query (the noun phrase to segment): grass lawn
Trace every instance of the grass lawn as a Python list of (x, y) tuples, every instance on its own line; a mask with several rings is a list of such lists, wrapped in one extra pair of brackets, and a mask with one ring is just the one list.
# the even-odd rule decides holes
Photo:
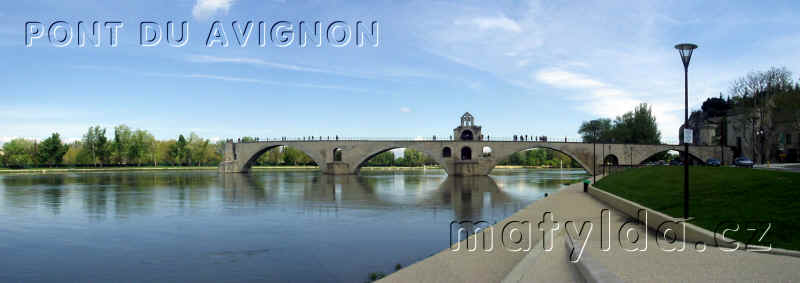
[[(748, 223), (771, 223), (771, 227), (762, 243), (772, 243), (772, 247), (800, 250), (800, 233), (800, 217), (800, 173), (725, 167), (690, 167), (690, 216), (695, 217), (692, 223), (712, 231), (723, 231), (719, 226), (727, 222), (738, 223), (742, 228), (737, 232), (726, 232), (726, 237), (745, 242), (753, 236), (753, 232), (744, 229)], [(669, 166), (653, 166), (623, 171), (604, 178), (597, 183), (596, 187), (651, 208), (675, 217), (683, 217), (683, 167)]]

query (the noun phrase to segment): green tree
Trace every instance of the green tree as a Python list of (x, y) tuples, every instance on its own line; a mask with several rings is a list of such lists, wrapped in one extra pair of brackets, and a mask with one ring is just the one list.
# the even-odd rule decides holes
[(310, 165), (315, 164), (312, 158), (303, 152), (294, 148), (290, 147), (284, 147), (283, 149), (284, 163), (292, 165)]
[(64, 163), (70, 165), (90, 165), (94, 163), (92, 159), (87, 150), (84, 150), (84, 147), (82, 143), (77, 141), (66, 147), (68, 148), (64, 157)]
[[(274, 166), (279, 165), (284, 161), (283, 152), (281, 147), (276, 147), (269, 150), (260, 156), (255, 162), (259, 165), (265, 165)], [(219, 155), (221, 159), (221, 154), (216, 151), (214, 153), (215, 159)]]
[(195, 164), (198, 166), (207, 162), (208, 162), (211, 157), (209, 154), (210, 144), (209, 146), (210, 141), (205, 139), (200, 138), (196, 133), (192, 132), (189, 139), (188, 144), (189, 156), (190, 162)]
[(49, 166), (60, 165), (67, 150), (66, 146), (61, 142), (60, 136), (58, 133), (54, 133), (42, 142), (38, 147), (36, 154), (36, 159), (39, 164), (44, 164)]
[(4, 165), (10, 168), (22, 168), (34, 165), (34, 160), (33, 156), (34, 148), (34, 142), (20, 138), (18, 138), (4, 144), (3, 145), (3, 151), (4, 155), (2, 156)]
[(130, 149), (132, 142), (132, 132), (130, 128), (123, 124), (118, 126), (114, 127), (114, 137), (113, 141), (111, 145), (111, 158), (114, 163), (121, 165), (130, 162), (128, 158), (128, 152)]
[(416, 166), (421, 166), (426, 163), (425, 162), (425, 157), (424, 153), (421, 152), (413, 149), (407, 148), (404, 151), (403, 157), (404, 165), (413, 167)]
[(176, 165), (175, 159), (173, 155), (173, 151), (176, 146), (177, 141), (173, 139), (169, 140), (163, 141), (156, 141), (156, 153), (155, 155), (156, 163), (159, 164)]
[(153, 159), (155, 146), (155, 138), (150, 133), (145, 130), (138, 129), (133, 132), (127, 149), (126, 156), (128, 162), (135, 163), (140, 166), (143, 163)]
[(701, 109), (703, 112), (708, 113), (709, 117), (718, 117), (726, 115), (731, 108), (730, 104), (726, 100), (722, 98), (721, 92), (719, 98), (713, 97), (709, 98), (702, 103)]
[(89, 127), (88, 133), (84, 135), (83, 140), (84, 149), (86, 150), (91, 157), (92, 163), (97, 167), (98, 161), (101, 166), (109, 160), (109, 149), (108, 140), (106, 136), (106, 129), (99, 126)]
[(646, 103), (642, 103), (635, 108), (633, 112), (628, 112), (623, 115), (616, 118), (612, 131), (611, 138), (611, 142), (621, 143), (644, 144), (660, 144), (661, 134), (657, 126), (656, 119), (650, 107)]
[(600, 118), (595, 120), (587, 121), (583, 122), (579, 129), (578, 133), (582, 135), (583, 142), (610, 142), (613, 127), (610, 119), (604, 118)]
[(790, 123), (791, 127), (794, 131), (800, 131), (800, 86), (796, 86), (791, 90), (775, 96), (775, 110), (777, 119), (781, 121), (786, 121)]
[(188, 143), (184, 136), (181, 134), (176, 142), (170, 146), (169, 155), (174, 165), (182, 165), (186, 164), (189, 160), (189, 150), (187, 147)]
[(373, 157), (367, 161), (367, 166), (390, 166), (394, 165), (395, 160), (395, 156), (393, 152), (390, 150), (378, 154)]

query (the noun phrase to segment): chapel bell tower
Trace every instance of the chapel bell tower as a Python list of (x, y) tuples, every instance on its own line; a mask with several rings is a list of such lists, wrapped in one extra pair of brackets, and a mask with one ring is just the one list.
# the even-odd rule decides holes
[(467, 112), (461, 116), (461, 121), (460, 126), (455, 128), (453, 136), (455, 140), (463, 141), (482, 140), (481, 127), (474, 124), (474, 117), (468, 112)]

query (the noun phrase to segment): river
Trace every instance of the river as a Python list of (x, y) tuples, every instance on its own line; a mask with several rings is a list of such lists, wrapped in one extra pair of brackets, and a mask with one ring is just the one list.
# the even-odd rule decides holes
[(37, 281), (192, 281), (196, 282), (291, 281), (365, 282), (371, 272), (391, 273), (397, 264), (408, 266), (450, 246), (450, 221), (481, 220), (494, 223), (567, 184), (587, 177), (584, 170), (497, 169), (488, 177), (455, 178), (435, 170), (364, 171), (358, 176), (327, 176), (315, 171), (257, 170), (248, 174), (221, 174), (211, 171), (104, 172), (24, 175), (0, 175), (0, 282)]

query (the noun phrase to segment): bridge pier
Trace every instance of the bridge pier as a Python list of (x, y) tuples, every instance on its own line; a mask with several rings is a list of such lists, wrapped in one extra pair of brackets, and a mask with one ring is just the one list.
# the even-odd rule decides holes
[(334, 162), (330, 162), (324, 165), (325, 166), (320, 166), (322, 173), (330, 175), (348, 175), (357, 174), (357, 172), (350, 168), (350, 166), (347, 162), (335, 161)]

